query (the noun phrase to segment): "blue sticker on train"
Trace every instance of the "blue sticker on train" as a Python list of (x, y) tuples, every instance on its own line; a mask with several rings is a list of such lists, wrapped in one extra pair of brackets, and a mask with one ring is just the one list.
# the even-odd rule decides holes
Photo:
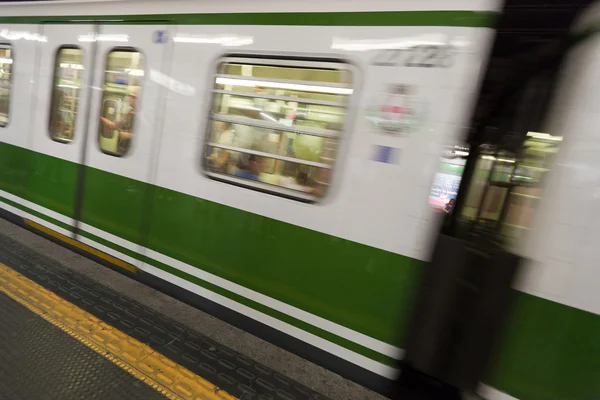
[(153, 39), (154, 43), (161, 44), (167, 43), (168, 39), (168, 35), (167, 31), (160, 30), (156, 30), (153, 35)]
[(391, 147), (378, 145), (374, 145), (374, 153), (371, 160), (378, 162), (390, 164), (395, 164), (397, 160), (398, 149)]

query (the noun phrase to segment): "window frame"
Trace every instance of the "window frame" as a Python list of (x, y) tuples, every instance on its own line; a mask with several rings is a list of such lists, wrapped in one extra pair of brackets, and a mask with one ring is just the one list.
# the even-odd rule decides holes
[[(341, 163), (344, 138), (350, 135), (349, 127), (353, 118), (347, 111), (354, 106), (360, 86), (360, 72), (354, 63), (342, 57), (305, 57), (294, 55), (259, 53), (222, 54), (214, 60), (209, 71), (206, 110), (206, 122), (199, 160), (201, 173), (209, 179), (271, 195), (305, 203), (320, 203), (330, 196), (337, 169)], [(219, 89), (216, 80), (220, 77), (219, 68), (223, 63), (237, 63), (248, 65), (299, 68), (320, 68), (347, 72), (351, 74), (351, 84), (316, 82), (314, 85), (352, 89), (352, 93), (345, 94), (347, 101), (339, 102), (325, 100), (307, 99), (300, 101), (293, 97), (230, 91)], [(254, 181), (226, 174), (211, 171), (207, 166), (208, 150), (215, 147), (306, 166), (326, 169), (330, 171), (330, 180), (327, 188), (321, 196), (305, 193), (278, 185)], [(237, 122), (242, 125), (275, 130), (281, 133), (290, 132), (336, 140), (335, 158), (331, 164), (326, 164), (243, 148), (220, 145), (210, 141), (214, 121), (224, 121), (233, 124)], [(339, 131), (307, 127), (294, 128), (257, 119), (238, 117), (218, 116), (214, 113), (215, 97), (220, 94), (231, 94), (243, 97), (290, 101), (295, 101), (301, 103), (344, 108), (345, 112)], [(293, 84), (293, 80), (269, 78), (252, 78), (261, 81), (286, 82)], [(311, 81), (296, 81), (301, 84), (309, 84)], [(234, 75), (239, 80), (241, 76)]]
[[(80, 47), (80, 46), (72, 44), (66, 44), (58, 47), (55, 53), (54, 62), (54, 66), (51, 85), (50, 104), (50, 112), (48, 116), (48, 132), (50, 139), (56, 142), (63, 144), (70, 144), (75, 141), (75, 137), (76, 129), (74, 129), (73, 136), (72, 140), (62, 140), (58, 138), (53, 137), (53, 133), (51, 127), (53, 106), (54, 106), (56, 82), (56, 71), (57, 67), (58, 57), (60, 53), (63, 49), (74, 49), (82, 51), (82, 63), (85, 59), (85, 50)], [(74, 128), (78, 127), (77, 126), (77, 120), (79, 117), (79, 102), (78, 104), (77, 110), (77, 114), (75, 117), (75, 121)], [(77, 101), (80, 101), (81, 92), (83, 88), (82, 84), (78, 89)], [(84, 66), (84, 72), (85, 70), (85, 64)]]
[(12, 58), (10, 77), (8, 88), (9, 88), (9, 94), (7, 116), (8, 121), (4, 124), (0, 122), (0, 128), (8, 128), (10, 124), (11, 120), (12, 100), (12, 90), (14, 85), (14, 81), (13, 74), (14, 76), (15, 54), (15, 46), (10, 42), (0, 42), (0, 48), (9, 48), (11, 52), (11, 60)]
[[(133, 145), (133, 141), (136, 136), (135, 128), (138, 115), (142, 108), (142, 94), (146, 83), (147, 71), (146, 55), (143, 51), (136, 47), (130, 46), (116, 46), (111, 48), (105, 53), (102, 74), (102, 94), (100, 100), (98, 118), (98, 127), (95, 140), (98, 150), (105, 155), (120, 158), (125, 158), (129, 155)], [(142, 55), (144, 61), (142, 70), (145, 72), (140, 83), (140, 93), (135, 97), (139, 97), (136, 103), (136, 112), (133, 123), (132, 136), (130, 145), (125, 153), (121, 155), (105, 151), (100, 144), (101, 135), (100, 131), (102, 124), (100, 118), (102, 117), (104, 96), (106, 91), (104, 87), (106, 83), (106, 72), (108, 68), (109, 55), (114, 52), (123, 52), (138, 53)]]

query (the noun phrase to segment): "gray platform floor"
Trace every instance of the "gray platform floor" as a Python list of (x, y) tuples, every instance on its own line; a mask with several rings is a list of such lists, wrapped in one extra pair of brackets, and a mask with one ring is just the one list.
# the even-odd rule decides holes
[(0, 293), (0, 381), (0, 398), (36, 400), (56, 399), (67, 400), (90, 399), (102, 400), (106, 399), (141, 400), (166, 399), (164, 396), (64, 332), (46, 321), (3, 293)]
[(385, 399), (383, 397), (316, 365), (192, 307), (75, 253), (5, 220), (0, 219), (0, 232), (41, 253), (68, 268), (72, 269), (97, 282), (125, 295), (157, 312), (168, 316), (177, 322), (203, 334), (220, 344), (240, 353), (245, 356), (330, 398), (348, 400)]

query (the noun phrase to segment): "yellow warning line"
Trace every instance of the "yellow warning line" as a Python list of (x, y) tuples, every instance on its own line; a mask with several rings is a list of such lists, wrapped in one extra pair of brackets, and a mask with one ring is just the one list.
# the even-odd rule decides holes
[(25, 223), (34, 228), (42, 232), (60, 240), (68, 244), (78, 248), (115, 265), (125, 269), (131, 272), (137, 272), (137, 268), (134, 266), (121, 260), (96, 249), (59, 233), (40, 224), (24, 218)]
[(6, 266), (0, 263), (0, 291), (4, 293), (74, 338), (172, 400), (234, 400), (237, 399), (206, 380), (155, 351), (151, 348), (74, 305)]

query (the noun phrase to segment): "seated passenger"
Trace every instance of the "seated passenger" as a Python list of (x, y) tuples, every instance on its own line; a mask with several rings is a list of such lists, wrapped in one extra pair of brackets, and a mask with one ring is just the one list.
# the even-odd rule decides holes
[(299, 170), (295, 178), (291, 177), (281, 177), (279, 181), (279, 185), (287, 188), (312, 194), (318, 196), (322, 196), (322, 191), (317, 186), (314, 180), (310, 179), (308, 173), (305, 171)]
[(130, 145), (133, 132), (133, 126), (135, 117), (137, 100), (134, 91), (130, 94), (126, 95), (121, 103), (121, 108), (118, 119), (114, 121), (101, 115), (100, 119), (104, 126), (117, 130), (119, 135), (117, 145), (117, 153), (122, 155), (126, 153)]
[[(221, 145), (231, 146), (235, 146), (235, 136), (231, 128), (231, 123), (222, 121), (215, 121), (214, 125), (215, 127), (215, 132), (214, 142)], [(208, 157), (209, 164), (216, 170), (225, 170), (232, 157), (231, 151), (214, 147), (211, 153)]]
[(248, 155), (244, 154), (240, 157), (240, 161), (238, 165), (239, 170), (234, 174), (237, 177), (255, 181), (260, 181), (259, 177), (260, 169), (260, 162), (258, 158), (254, 155)]

